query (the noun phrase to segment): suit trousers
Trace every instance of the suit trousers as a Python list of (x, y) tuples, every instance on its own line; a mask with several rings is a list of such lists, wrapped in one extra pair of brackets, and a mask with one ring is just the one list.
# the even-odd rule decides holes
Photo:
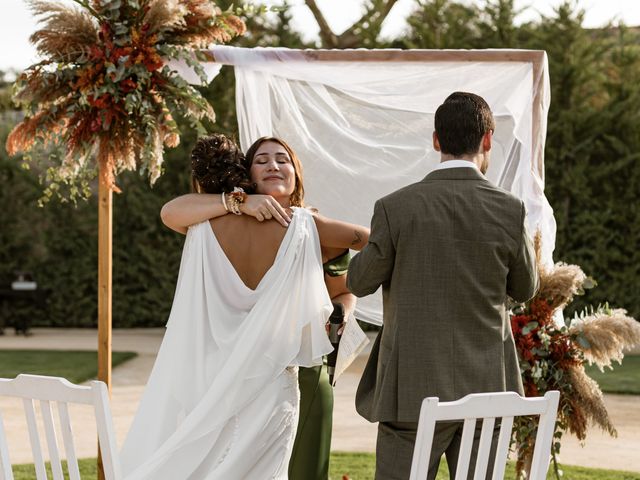
[[(414, 422), (379, 422), (376, 449), (376, 480), (405, 480), (409, 479), (418, 423)], [(442, 455), (445, 455), (449, 469), (451, 480), (455, 477), (462, 436), (463, 422), (436, 422), (434, 437), (430, 458), (427, 480), (435, 480)], [(473, 480), (477, 453), (481, 431), (481, 422), (477, 422), (467, 478)], [(496, 420), (487, 471), (485, 478), (490, 479), (492, 475), (500, 427), (500, 422)]]

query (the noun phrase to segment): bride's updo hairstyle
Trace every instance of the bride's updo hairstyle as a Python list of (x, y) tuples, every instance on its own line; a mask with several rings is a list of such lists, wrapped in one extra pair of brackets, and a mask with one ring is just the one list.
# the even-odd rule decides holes
[(243, 153), (233, 140), (222, 134), (213, 134), (198, 139), (191, 153), (192, 185), (196, 192), (213, 194), (225, 192), (230, 194), (236, 186), (242, 188), (245, 192), (252, 193), (255, 186), (250, 180), (247, 169), (244, 165), (245, 158)]

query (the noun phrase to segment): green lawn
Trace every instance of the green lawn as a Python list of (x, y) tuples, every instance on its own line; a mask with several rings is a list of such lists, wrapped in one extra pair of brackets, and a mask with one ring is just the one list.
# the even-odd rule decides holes
[(603, 392), (610, 393), (614, 393), (640, 395), (640, 355), (625, 355), (621, 365), (616, 363), (613, 364), (613, 370), (607, 369), (602, 373), (597, 367), (585, 365), (586, 373), (599, 384)]
[[(348, 475), (349, 480), (373, 480), (375, 457), (373, 453), (360, 453), (334, 452), (331, 456), (331, 467), (330, 480), (342, 480), (344, 475)], [(563, 467), (565, 480), (640, 480), (640, 473), (626, 472), (578, 467)], [(96, 459), (82, 459), (80, 463), (80, 472), (83, 480), (96, 480)], [(15, 480), (31, 480), (36, 477), (33, 465), (18, 465), (13, 467)], [(443, 461), (436, 480), (449, 480), (446, 463)], [(515, 474), (511, 462), (505, 475), (505, 479), (513, 479)], [(548, 479), (554, 479), (553, 474), (549, 474)]]
[[(0, 378), (13, 378), (19, 374), (24, 373), (64, 377), (73, 383), (80, 383), (97, 377), (97, 353), (93, 351), (28, 350), (0, 350)], [(138, 355), (133, 352), (112, 352), (112, 363), (114, 367)]]
[[(79, 459), (79, 469), (82, 480), (97, 480), (97, 469), (96, 459)], [(15, 465), (12, 467), (14, 475), (14, 480), (33, 480), (36, 478), (35, 469), (33, 464), (26, 464), (24, 465)], [(65, 479), (69, 479), (65, 461), (63, 461), (63, 470)], [(49, 478), (53, 478), (50, 468), (50, 466), (47, 462), (47, 472)]]
[[(348, 475), (349, 480), (373, 480), (375, 467), (375, 455), (370, 453), (331, 452), (331, 465), (330, 480), (342, 480), (344, 475)], [(640, 480), (640, 473), (567, 466), (561, 466), (564, 473), (563, 478), (570, 480)], [(442, 460), (437, 480), (448, 480), (449, 476), (446, 461)], [(504, 479), (515, 479), (514, 464), (509, 462)], [(555, 479), (554, 474), (550, 471), (547, 479)]]

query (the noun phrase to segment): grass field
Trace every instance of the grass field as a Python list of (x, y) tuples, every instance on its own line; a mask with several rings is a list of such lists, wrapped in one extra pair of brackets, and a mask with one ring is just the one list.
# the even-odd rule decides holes
[[(93, 351), (36, 350), (0, 350), (0, 378), (13, 378), (19, 374), (24, 373), (64, 377), (72, 383), (80, 383), (97, 377), (97, 353)], [(116, 366), (136, 356), (135, 352), (113, 352), (113, 366)]]
[[(369, 453), (332, 452), (331, 459), (330, 480), (342, 480), (345, 474), (351, 480), (374, 480), (375, 454)], [(627, 472), (567, 466), (563, 466), (563, 478), (569, 480), (640, 480), (640, 473)], [(445, 461), (443, 460), (436, 480), (449, 480), (449, 473)], [(515, 479), (514, 464), (509, 462), (504, 479)], [(547, 479), (555, 479), (555, 475), (550, 472)]]
[[(333, 452), (331, 456), (331, 465), (330, 480), (343, 480), (345, 475), (351, 480), (373, 480), (374, 476), (375, 458), (374, 454), (368, 453)], [(640, 473), (626, 472), (578, 467), (568, 467), (563, 467), (564, 474), (563, 478), (570, 480), (640, 480)], [(97, 476), (96, 459), (82, 459), (80, 463), (80, 472), (83, 480), (95, 480)], [(33, 465), (19, 465), (13, 467), (15, 480), (31, 480), (36, 477)], [(446, 462), (442, 462), (437, 480), (448, 480), (449, 478)], [(504, 479), (515, 479), (513, 464), (509, 464)], [(550, 473), (547, 478), (554, 479), (554, 475)]]
[(596, 381), (600, 386), (602, 391), (608, 393), (614, 393), (640, 395), (640, 355), (625, 355), (621, 365), (616, 363), (613, 364), (613, 370), (607, 369), (601, 373), (596, 366), (585, 366), (587, 374)]

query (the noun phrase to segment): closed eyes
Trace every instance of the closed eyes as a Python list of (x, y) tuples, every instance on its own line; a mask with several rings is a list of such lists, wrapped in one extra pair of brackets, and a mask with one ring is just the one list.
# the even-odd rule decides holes
[[(284, 164), (291, 163), (291, 161), (287, 154), (276, 154), (275, 157), (275, 161), (280, 164)], [(260, 164), (264, 164), (268, 163), (271, 159), (265, 154), (260, 155), (256, 156), (255, 163)]]

